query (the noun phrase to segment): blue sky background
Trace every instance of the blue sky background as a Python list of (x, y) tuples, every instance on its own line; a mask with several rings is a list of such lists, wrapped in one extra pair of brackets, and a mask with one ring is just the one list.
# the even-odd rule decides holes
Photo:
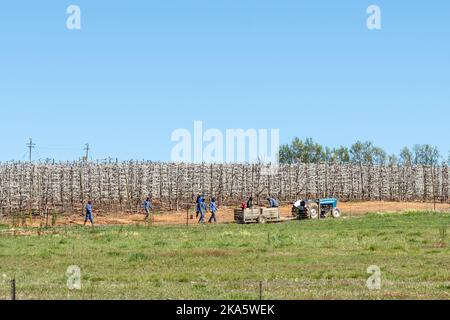
[[(358, 139), (369, 140), (391, 152), (398, 152), (402, 146), (425, 142), (437, 145), (446, 156), (449, 150), (450, 88), (450, 1), (314, 0), (174, 0), (154, 1), (48, 0), (30, 1), (3, 1), (0, 5), (0, 160), (27, 160), (25, 142), (32, 136), (38, 146), (34, 154), (36, 158), (76, 159), (81, 156), (84, 143), (92, 144), (92, 158), (118, 157), (122, 159), (168, 160), (174, 143), (170, 141), (171, 132), (178, 128), (192, 129), (194, 120), (203, 120), (206, 128), (280, 128), (281, 143), (289, 142), (294, 136), (311, 137), (322, 144), (332, 146), (349, 145)], [(382, 12), (382, 31), (369, 31), (366, 27), (366, 8), (372, 4), (380, 5)], [(66, 30), (66, 8), (71, 4), (80, 5), (82, 12), (82, 31)]]

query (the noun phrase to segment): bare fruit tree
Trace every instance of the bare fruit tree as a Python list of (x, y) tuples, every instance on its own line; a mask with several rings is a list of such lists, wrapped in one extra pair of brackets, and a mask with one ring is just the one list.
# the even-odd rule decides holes
[(183, 209), (184, 204), (192, 203), (198, 193), (205, 194), (207, 198), (215, 197), (221, 205), (236, 205), (252, 195), (256, 201), (261, 202), (270, 194), (285, 202), (291, 202), (301, 198), (336, 197), (343, 201), (352, 200), (423, 201), (449, 202), (449, 165), (403, 165), (385, 164), (373, 165), (326, 163), (314, 164), (290, 164), (278, 166), (276, 170), (265, 164), (195, 164), (152, 162), (132, 162), (100, 163), (75, 162), (71, 163), (28, 163), (14, 162), (0, 164), (0, 213), (4, 214), (21, 212), (40, 213), (50, 210), (61, 212), (79, 212), (88, 200), (94, 201), (97, 209), (106, 212), (122, 211), (135, 212), (140, 208), (143, 199), (150, 196), (156, 204), (164, 209), (177, 210)]

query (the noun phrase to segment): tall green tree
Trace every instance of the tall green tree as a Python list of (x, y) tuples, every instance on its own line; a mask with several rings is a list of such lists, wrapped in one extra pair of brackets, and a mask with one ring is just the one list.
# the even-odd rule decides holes
[(356, 141), (350, 148), (350, 156), (351, 162), (359, 164), (363, 164), (365, 159), (364, 154), (364, 144), (360, 141)]
[(341, 164), (349, 163), (350, 161), (350, 150), (346, 147), (342, 146), (338, 147), (340, 148), (334, 149), (334, 156), (336, 161)]
[[(345, 164), (346, 163), (352, 163), (362, 165), (386, 165), (387, 163), (391, 165), (397, 164), (406, 165), (418, 164), (419, 165), (437, 165), (441, 159), (445, 164), (445, 159), (441, 157), (438, 148), (429, 144), (415, 145), (412, 149), (405, 147), (401, 150), (398, 157), (394, 154), (388, 155), (382, 148), (375, 146), (371, 141), (357, 141), (349, 148), (342, 146), (335, 148), (325, 147), (315, 142), (312, 138), (308, 138), (303, 141), (296, 136), (291, 143), (280, 146), (280, 161), (282, 164), (303, 163), (317, 163), (324, 162)], [(450, 164), (450, 151), (447, 162)]]
[(382, 148), (378, 147), (372, 147), (370, 151), (370, 152), (372, 155), (372, 163), (370, 164), (385, 165), (388, 160), (388, 156), (387, 154)]
[(400, 161), (396, 154), (392, 154), (388, 156), (388, 164), (392, 166), (398, 165), (400, 162)]
[(440, 154), (438, 148), (430, 145), (428, 144), (424, 144), (420, 145), (418, 144), (413, 147), (414, 161), (415, 164), (428, 165), (437, 165), (439, 162)]
[(400, 163), (403, 165), (405, 165), (409, 166), (413, 164), (413, 154), (411, 150), (407, 147), (405, 147), (401, 150), (400, 155)]
[(280, 162), (285, 163), (295, 163), (299, 162), (304, 163), (317, 163), (326, 160), (326, 153), (323, 148), (320, 144), (314, 142), (312, 138), (307, 138), (304, 142), (297, 137), (292, 140), (291, 145), (285, 145), (281, 146), (280, 151)]
[(294, 155), (290, 145), (286, 144), (280, 147), (279, 155), (279, 159), (280, 163), (285, 164), (291, 164), (295, 162)]
[(386, 162), (387, 156), (385, 152), (380, 148), (374, 146), (372, 142), (368, 141), (364, 142), (358, 141), (352, 145), (350, 149), (351, 160), (353, 163), (360, 164), (368, 165), (373, 164), (382, 164)]

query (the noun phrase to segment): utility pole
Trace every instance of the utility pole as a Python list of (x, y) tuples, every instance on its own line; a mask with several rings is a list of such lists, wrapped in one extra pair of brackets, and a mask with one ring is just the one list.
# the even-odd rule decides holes
[(34, 144), (32, 138), (30, 138), (28, 144), (27, 142), (27, 147), (29, 150), (29, 162), (32, 162), (32, 151), (36, 146), (36, 144)]
[(85, 156), (84, 158), (85, 162), (88, 162), (89, 156), (90, 147), (89, 143), (86, 143), (85, 146), (84, 150), (85, 152)]

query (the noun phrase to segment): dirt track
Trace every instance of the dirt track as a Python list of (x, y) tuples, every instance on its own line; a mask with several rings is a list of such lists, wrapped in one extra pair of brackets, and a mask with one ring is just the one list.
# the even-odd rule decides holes
[[(434, 203), (402, 202), (391, 202), (369, 201), (367, 202), (343, 202), (338, 205), (344, 216), (357, 216), (365, 214), (369, 212), (398, 212), (408, 210), (434, 210)], [(119, 225), (144, 224), (144, 214), (115, 213), (107, 214), (103, 213), (99, 214), (94, 213), (94, 217), (96, 225)], [(156, 225), (186, 224), (187, 211), (181, 211), (177, 212), (173, 211), (171, 212), (163, 212), (155, 214), (153, 224)], [(57, 217), (56, 225), (60, 226), (75, 225), (83, 225), (83, 215), (73, 215), (62, 215)], [(234, 221), (234, 208), (225, 207), (220, 209), (217, 216), (219, 223)], [(19, 225), (36, 226), (45, 225), (46, 221), (45, 217), (33, 217), (32, 222), (27, 216), (26, 220), (19, 219)], [(281, 207), (281, 216), (286, 217), (291, 217), (291, 205)], [(440, 203), (436, 205), (436, 210), (450, 212), (450, 204), (444, 204)], [(194, 215), (194, 219), (188, 219), (189, 224), (197, 224), (194, 212), (191, 210), (188, 216)], [(2, 218), (0, 223), (12, 224), (12, 222), (10, 218)], [(51, 217), (49, 217), (48, 224), (51, 224)]]

